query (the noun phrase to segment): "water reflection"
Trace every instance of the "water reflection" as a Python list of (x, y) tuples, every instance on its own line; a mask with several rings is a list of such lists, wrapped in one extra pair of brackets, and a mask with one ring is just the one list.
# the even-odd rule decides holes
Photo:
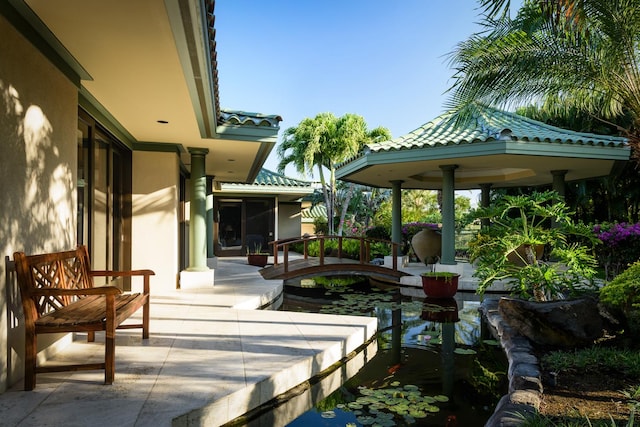
[(458, 293), (455, 298), (437, 299), (404, 295), (399, 287), (378, 288), (351, 279), (331, 282), (305, 280), (304, 286), (285, 286), (284, 310), (309, 311), (340, 314), (376, 316), (378, 321), (377, 355), (347, 380), (337, 386), (337, 390), (322, 400), (319, 396), (336, 387), (334, 382), (330, 387), (317, 383), (324, 393), (313, 392), (315, 406), (294, 420), (273, 418), (276, 413), (283, 413), (290, 417), (298, 411), (275, 409), (268, 413), (268, 422), (256, 421), (245, 424), (252, 426), (271, 425), (307, 426), (384, 425), (446, 425), (483, 426), (493, 411), (494, 403), (486, 403), (473, 386), (478, 364), (477, 346), (480, 341), (480, 326), (479, 303), (475, 295)]

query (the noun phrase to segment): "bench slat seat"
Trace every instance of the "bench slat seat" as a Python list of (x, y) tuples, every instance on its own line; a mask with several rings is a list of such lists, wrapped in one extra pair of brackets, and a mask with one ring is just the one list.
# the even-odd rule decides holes
[[(70, 305), (64, 307), (38, 319), (35, 323), (36, 331), (40, 333), (54, 332), (101, 331), (105, 330), (106, 324), (106, 305), (105, 296), (87, 296)], [(125, 294), (116, 296), (115, 300), (116, 308), (116, 316), (115, 321), (118, 326), (146, 303), (147, 299), (144, 295), (136, 293), (134, 294)]]
[[(142, 328), (142, 339), (149, 338), (150, 276), (155, 274), (150, 270), (116, 271), (91, 271), (87, 248), (79, 245), (75, 250), (35, 255), (26, 255), (22, 252), (16, 252), (13, 257), (21, 295), (25, 321), (25, 390), (32, 390), (36, 384), (36, 373), (96, 369), (105, 369), (105, 384), (112, 384), (115, 376), (115, 329)], [(70, 365), (51, 365), (37, 366), (37, 334), (54, 333), (87, 332), (87, 341), (94, 341), (96, 331), (105, 331), (105, 358), (103, 363), (90, 363)], [(132, 277), (143, 276), (143, 291), (139, 293), (124, 293), (116, 286), (94, 286), (94, 277)], [(142, 323), (123, 323), (140, 308), (142, 308)]]

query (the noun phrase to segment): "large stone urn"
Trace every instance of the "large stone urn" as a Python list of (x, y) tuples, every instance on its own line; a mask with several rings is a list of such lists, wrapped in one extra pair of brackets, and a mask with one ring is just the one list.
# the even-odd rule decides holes
[(441, 255), (441, 234), (439, 231), (431, 229), (424, 229), (414, 235), (411, 241), (411, 245), (414, 252), (420, 261), (426, 264), (435, 264)]

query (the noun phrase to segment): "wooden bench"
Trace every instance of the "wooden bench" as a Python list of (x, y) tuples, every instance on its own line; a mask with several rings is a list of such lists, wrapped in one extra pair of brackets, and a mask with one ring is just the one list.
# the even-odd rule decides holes
[[(105, 371), (105, 384), (112, 384), (115, 376), (115, 329), (120, 328), (142, 328), (142, 339), (149, 338), (149, 281), (154, 272), (150, 270), (122, 271), (91, 271), (88, 253), (85, 246), (79, 246), (74, 250), (36, 255), (26, 255), (22, 252), (16, 252), (13, 257), (20, 290), (25, 320), (25, 373), (24, 386), (25, 390), (33, 390), (36, 384), (36, 373), (101, 369)], [(76, 332), (88, 332), (88, 341), (94, 341), (96, 331), (105, 331), (105, 357), (103, 363), (93, 363), (70, 365), (36, 366), (37, 346), (37, 338), (38, 334)], [(117, 286), (94, 286), (94, 277), (121, 277), (144, 276), (143, 293), (123, 293)], [(141, 307), (143, 308), (142, 324), (121, 324)]]

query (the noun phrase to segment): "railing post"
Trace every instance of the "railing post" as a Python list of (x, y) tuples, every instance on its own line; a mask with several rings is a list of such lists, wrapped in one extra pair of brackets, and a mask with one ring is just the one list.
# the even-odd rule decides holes
[(273, 252), (274, 266), (278, 265), (278, 241), (274, 241), (273, 243), (272, 241), (273, 247)]
[(323, 264), (324, 266), (324, 236), (318, 236), (320, 237), (319, 246), (319, 257), (321, 267)]
[(343, 238), (344, 237), (340, 236), (338, 238), (338, 258), (340, 259), (342, 258), (343, 250)]
[(360, 264), (364, 264), (365, 251), (364, 244), (364, 239), (363, 237), (359, 237), (359, 258)]
[(283, 255), (284, 259), (284, 271), (286, 274), (289, 270), (288, 269), (288, 245), (285, 244), (284, 247)]
[(304, 259), (307, 260), (308, 258), (308, 244), (309, 242), (307, 238), (305, 238), (304, 243)]
[(365, 258), (367, 263), (369, 263), (371, 259), (371, 251), (370, 247), (371, 245), (371, 241), (367, 239), (365, 239)]
[(392, 242), (392, 267), (394, 272), (397, 271), (397, 263), (398, 247), (398, 243), (394, 242)]

